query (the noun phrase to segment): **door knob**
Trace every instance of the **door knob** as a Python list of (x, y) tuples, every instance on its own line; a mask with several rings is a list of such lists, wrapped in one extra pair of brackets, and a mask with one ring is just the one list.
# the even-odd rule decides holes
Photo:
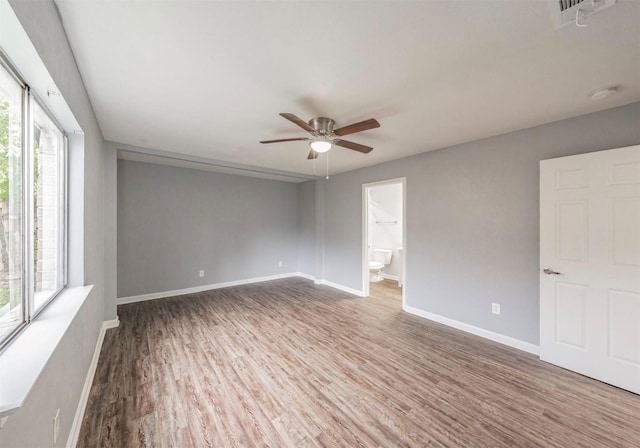
[(549, 268), (545, 268), (543, 271), (545, 274), (550, 275), (563, 275), (559, 272), (557, 272)]

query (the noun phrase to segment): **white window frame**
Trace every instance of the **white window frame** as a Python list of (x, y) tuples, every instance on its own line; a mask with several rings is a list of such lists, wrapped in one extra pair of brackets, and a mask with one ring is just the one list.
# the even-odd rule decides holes
[[(35, 283), (34, 278), (35, 270), (31, 269), (29, 274), (25, 277), (29, 282), (27, 290), (29, 294), (29, 322), (38, 316), (46, 307), (52, 301), (63, 291), (67, 283), (67, 265), (66, 261), (67, 235), (66, 227), (67, 219), (67, 168), (68, 159), (67, 154), (68, 141), (66, 133), (54, 117), (36, 95), (31, 92), (31, 112), (36, 103), (48, 117), (62, 135), (62, 147), (59, 154), (60, 160), (58, 167), (58, 175), (61, 182), (58, 186), (59, 211), (58, 222), (58, 236), (60, 243), (60, 265), (57, 273), (59, 286), (36, 311), (35, 306)], [(33, 187), (34, 152), (29, 150), (27, 164), (27, 174), (29, 178), (24, 178), (29, 190), (25, 203), (27, 211), (25, 215), (25, 224), (30, 227), (27, 234), (32, 238), (27, 238), (25, 242), (28, 257), (26, 261), (32, 269), (34, 265), (34, 241), (33, 237), (35, 226)], [(36, 120), (32, 118), (29, 128), (31, 139), (29, 148), (33, 148), (33, 131)]]
[[(52, 303), (67, 286), (68, 249), (68, 138), (63, 128), (41, 100), (34, 94), (26, 81), (19, 74), (0, 48), (0, 64), (19, 85), (22, 89), (22, 195), (22, 267), (23, 271), (22, 284), (22, 322), (0, 341), (0, 353), (6, 349), (26, 327)], [(34, 210), (35, 200), (33, 196), (34, 138), (34, 109), (36, 103), (62, 134), (62, 148), (60, 148), (58, 171), (61, 181), (58, 185), (59, 212), (58, 221), (58, 235), (60, 246), (58, 273), (59, 287), (36, 311), (34, 299), (35, 295), (34, 241), (35, 217)]]

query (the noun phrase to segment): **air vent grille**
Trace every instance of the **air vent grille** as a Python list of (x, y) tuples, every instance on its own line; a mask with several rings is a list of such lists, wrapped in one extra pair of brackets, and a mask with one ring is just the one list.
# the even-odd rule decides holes
[(564, 11), (574, 6), (584, 2), (586, 0), (558, 0), (560, 4), (560, 11)]
[(586, 22), (588, 16), (601, 11), (615, 4), (617, 0), (549, 0), (549, 2), (555, 27), (558, 28), (570, 23), (576, 23), (577, 15), (580, 22)]

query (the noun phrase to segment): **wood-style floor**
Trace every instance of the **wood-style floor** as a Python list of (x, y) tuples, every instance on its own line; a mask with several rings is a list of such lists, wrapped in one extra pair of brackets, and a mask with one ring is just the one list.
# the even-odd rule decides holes
[(640, 397), (545, 363), (531, 355), (401, 312), (399, 289), (389, 282), (372, 285), (370, 298), (357, 298), (303, 279), (293, 278), (119, 306), (120, 327), (107, 332), (81, 431), (79, 447), (397, 447), (640, 447)]

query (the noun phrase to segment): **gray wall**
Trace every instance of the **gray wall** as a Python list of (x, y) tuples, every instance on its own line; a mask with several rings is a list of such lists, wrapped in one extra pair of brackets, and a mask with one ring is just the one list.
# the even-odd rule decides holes
[[(364, 183), (399, 177), (407, 177), (406, 305), (538, 345), (539, 173), (539, 160), (632, 145), (640, 143), (640, 102), (630, 105), (456, 146), (334, 176), (329, 179), (316, 181), (323, 193), (324, 221), (324, 279), (361, 290), (361, 246), (362, 242), (361, 187)], [(490, 302), (501, 303), (501, 316), (491, 315)]]
[[(118, 298), (173, 290), (297, 271), (297, 185), (291, 183), (152, 164), (120, 160), (118, 164), (118, 238), (117, 259)], [(200, 269), (205, 271), (204, 279), (197, 276)], [(278, 268), (278, 261), (283, 261), (283, 268)]]
[(61, 408), (60, 431), (60, 447), (66, 442), (103, 319), (115, 318), (115, 305), (105, 307), (103, 300), (104, 282), (103, 194), (104, 168), (104, 142), (54, 4), (52, 0), (30, 1), (9, 0), (11, 5), (57, 85), (85, 133), (84, 176), (84, 283), (95, 285), (91, 294), (73, 321), (29, 395), (22, 409), (10, 417), (0, 432), (0, 444), (3, 448), (16, 447), (42, 447), (51, 445), (52, 435), (52, 420), (57, 408)]
[(315, 275), (316, 225), (316, 203), (315, 198), (316, 194), (314, 181), (308, 181), (297, 185), (297, 219), (298, 231), (297, 235), (298, 263), (298, 272), (310, 275)]

